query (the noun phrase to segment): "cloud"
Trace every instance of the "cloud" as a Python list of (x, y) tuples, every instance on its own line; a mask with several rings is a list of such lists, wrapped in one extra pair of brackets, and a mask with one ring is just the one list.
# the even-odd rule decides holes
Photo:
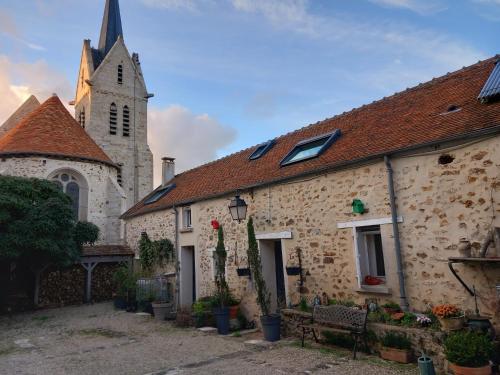
[(73, 95), (72, 87), (66, 77), (50, 68), (46, 62), (42, 60), (33, 63), (21, 62), (14, 62), (4, 55), (0, 55), (0, 99), (0, 124), (2, 124), (29, 96), (33, 94), (42, 102), (53, 93), (57, 93), (63, 102), (67, 102)]
[(367, 0), (373, 3), (381, 6), (393, 8), (398, 8), (412, 11), (419, 14), (423, 15), (427, 15), (437, 13), (448, 8), (441, 1), (437, 0)]
[(210, 0), (141, 0), (147, 6), (155, 8), (162, 8), (172, 10), (183, 10), (194, 11), (198, 10), (198, 7), (200, 4), (210, 2)]
[(154, 156), (154, 174), (155, 186), (161, 182), (161, 158), (166, 156), (176, 158), (176, 173), (189, 169), (217, 158), (219, 152), (235, 140), (236, 132), (233, 128), (223, 125), (213, 118), (206, 114), (197, 115), (192, 113), (188, 109), (178, 105), (173, 105), (163, 109), (150, 108), (148, 116), (148, 141)]
[(36, 44), (27, 41), (23, 39), (20, 31), (16, 24), (15, 20), (11, 16), (10, 14), (0, 8), (0, 32), (6, 35), (31, 49), (44, 52), (45, 48)]
[[(452, 70), (475, 62), (479, 59), (486, 57), (479, 51), (458, 40), (453, 39), (445, 34), (428, 29), (419, 28), (406, 23), (389, 21), (381, 22), (371, 21), (363, 21), (358, 18), (351, 18), (347, 15), (331, 16), (326, 16), (313, 13), (310, 9), (310, 0), (230, 0), (234, 8), (239, 11), (260, 15), (267, 19), (273, 27), (295, 33), (299, 33), (318, 40), (323, 43), (333, 44), (362, 52), (390, 56), (404, 56), (427, 61), (428, 71)], [(418, 4), (427, 4), (427, 6), (420, 5), (421, 9), (431, 8), (431, 4), (438, 4), (437, 1), (432, 2), (419, 2), (411, 0), (372, 0), (380, 3), (404, 4), (408, 7)]]

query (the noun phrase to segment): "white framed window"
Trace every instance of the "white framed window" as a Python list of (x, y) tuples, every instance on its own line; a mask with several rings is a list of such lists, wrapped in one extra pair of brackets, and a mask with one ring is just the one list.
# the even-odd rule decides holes
[(191, 229), (192, 227), (192, 218), (191, 207), (184, 207), (182, 211), (183, 228), (186, 229)]
[(386, 285), (386, 271), (382, 239), (380, 225), (370, 225), (368, 226), (357, 226), (353, 227), (354, 245), (355, 249), (358, 284), (360, 288), (377, 285)]

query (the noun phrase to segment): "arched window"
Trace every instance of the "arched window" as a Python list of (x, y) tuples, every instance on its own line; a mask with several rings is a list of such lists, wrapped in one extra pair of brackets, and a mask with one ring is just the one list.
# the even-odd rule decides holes
[(117, 80), (118, 84), (122, 84), (123, 82), (123, 67), (120, 63), (120, 65), (118, 65), (117, 73)]
[(87, 215), (86, 211), (87, 189), (84, 179), (77, 174), (69, 170), (65, 170), (60, 172), (56, 172), (56, 174), (49, 178), (61, 191), (65, 193), (71, 198), (73, 211), (75, 220), (86, 220)]
[(129, 137), (130, 129), (130, 114), (128, 106), (124, 106), (123, 109), (123, 136), (128, 137)]
[(85, 107), (83, 107), (79, 115), (79, 122), (83, 129), (84, 127), (85, 129)]
[(115, 103), (112, 103), (110, 107), (110, 115), (109, 120), (110, 130), (110, 134), (115, 135), (116, 135), (117, 131), (117, 108)]

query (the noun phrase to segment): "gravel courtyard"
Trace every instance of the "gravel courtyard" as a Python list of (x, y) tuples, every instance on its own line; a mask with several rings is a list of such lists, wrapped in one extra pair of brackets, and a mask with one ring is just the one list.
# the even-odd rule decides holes
[(271, 374), (381, 374), (385, 375), (400, 374), (417, 375), (416, 367), (389, 364), (371, 356), (364, 356), (355, 362), (351, 360), (348, 352), (337, 349), (301, 349), (295, 341), (285, 340), (275, 345), (252, 345), (244, 342), (255, 337), (226, 337), (202, 333), (194, 329), (180, 329), (167, 322), (159, 323), (149, 318), (114, 310), (109, 302), (90, 306), (67, 307), (17, 315), (11, 318), (0, 317), (0, 374), (66, 374), (121, 374)]

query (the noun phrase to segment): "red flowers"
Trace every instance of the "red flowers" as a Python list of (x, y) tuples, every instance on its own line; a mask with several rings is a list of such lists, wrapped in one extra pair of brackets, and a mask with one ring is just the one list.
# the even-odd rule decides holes
[(214, 220), (211, 221), (212, 228), (215, 230), (218, 230), (220, 225), (218, 221), (214, 219)]

